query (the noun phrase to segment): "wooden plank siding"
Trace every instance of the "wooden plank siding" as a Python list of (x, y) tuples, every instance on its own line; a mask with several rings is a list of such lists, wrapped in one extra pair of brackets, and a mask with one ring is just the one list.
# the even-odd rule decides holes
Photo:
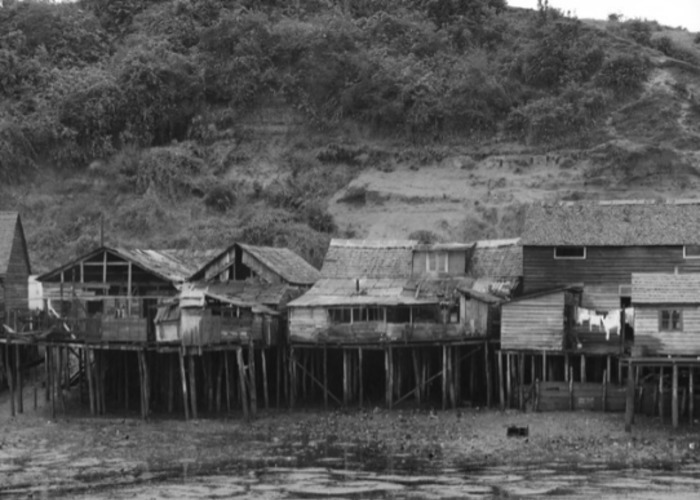
[(26, 311), (28, 308), (29, 293), (28, 288), (28, 282), (30, 271), (29, 263), (27, 260), (27, 250), (21, 224), (18, 222), (15, 227), (13, 243), (8, 266), (4, 282), (4, 292), (5, 314), (7, 315), (10, 311), (17, 310)]
[[(635, 308), (635, 346), (645, 355), (700, 355), (700, 307), (692, 305), (675, 306), (671, 305), (655, 306), (637, 306)], [(682, 309), (682, 331), (677, 332), (659, 331), (659, 321), (658, 312), (660, 308), (667, 309)]]
[(596, 246), (586, 247), (586, 259), (554, 259), (554, 246), (524, 246), (523, 251), (524, 294), (576, 283), (583, 283), (587, 288), (591, 285), (609, 285), (613, 287), (630, 284), (632, 272), (666, 272), (673, 273), (676, 267), (681, 272), (700, 272), (700, 259), (684, 259), (682, 246)]
[(506, 350), (539, 350), (562, 351), (564, 347), (565, 330), (564, 325), (564, 316), (566, 291), (560, 291), (531, 298), (524, 298), (509, 303), (503, 304), (501, 314), (501, 349)]

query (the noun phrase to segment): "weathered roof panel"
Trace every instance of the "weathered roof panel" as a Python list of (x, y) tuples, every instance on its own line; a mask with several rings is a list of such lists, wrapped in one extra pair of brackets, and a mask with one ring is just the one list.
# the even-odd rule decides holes
[(359, 280), (349, 279), (321, 279), (308, 291), (300, 297), (289, 303), (289, 307), (326, 307), (346, 305), (404, 305), (433, 304), (437, 301), (433, 298), (427, 299), (404, 293), (408, 279), (394, 279), (372, 278)]
[[(17, 212), (0, 212), (0, 276), (4, 276), (6, 274), (10, 261), (15, 235), (15, 231), (18, 225), (21, 227), (21, 223), (19, 215)], [(28, 264), (29, 266), (29, 260), (28, 255), (24, 254)]]
[(679, 274), (661, 273), (632, 273), (632, 304), (681, 304), (685, 303), (700, 304), (700, 273)]
[(517, 238), (510, 240), (490, 240), (478, 241), (471, 261), (469, 270), (471, 275), (476, 278), (482, 278), (515, 279), (523, 276), (523, 261), (522, 246)]
[(407, 278), (411, 277), (412, 259), (412, 254), (417, 242), (412, 240), (346, 240), (332, 239), (321, 272), (322, 278), (346, 278), (350, 279), (365, 278)]
[(563, 203), (552, 205), (533, 205), (526, 216), (522, 240), (522, 245), (543, 246), (635, 246), (700, 244), (700, 200), (652, 201), (637, 200), (579, 203)]
[(256, 246), (244, 244), (239, 244), (242, 249), (250, 254), (281, 277), (290, 284), (303, 285), (313, 285), (320, 277), (320, 272), (300, 256), (288, 248), (268, 247)]

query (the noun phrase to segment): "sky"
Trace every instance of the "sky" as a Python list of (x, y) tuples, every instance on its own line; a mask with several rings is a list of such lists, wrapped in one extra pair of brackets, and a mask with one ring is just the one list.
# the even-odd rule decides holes
[[(638, 18), (658, 21), (660, 24), (675, 27), (679, 26), (684, 27), (693, 32), (700, 32), (700, 0), (549, 0), (549, 5), (566, 13), (570, 11), (573, 16), (580, 18), (607, 19), (610, 13), (623, 14), (623, 20)], [(537, 0), (507, 0), (508, 6), (537, 9)]]

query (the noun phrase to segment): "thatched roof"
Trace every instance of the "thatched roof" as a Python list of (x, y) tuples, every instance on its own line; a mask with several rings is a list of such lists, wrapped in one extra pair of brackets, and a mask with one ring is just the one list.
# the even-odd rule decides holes
[(565, 203), (547, 206), (543, 205), (534, 205), (527, 214), (522, 239), (522, 245), (541, 246), (635, 246), (700, 244), (700, 200), (678, 200), (665, 202), (645, 201), (630, 201), (586, 203)]
[(413, 250), (418, 242), (411, 240), (348, 240), (332, 239), (321, 272), (323, 278), (345, 278), (349, 279), (370, 278), (391, 278), (396, 279), (407, 278), (411, 276)]
[[(18, 212), (0, 212), (0, 277), (5, 275), (9, 265), (15, 239), (15, 234), (18, 224), (21, 229), (21, 221)], [(23, 240), (24, 250), (27, 266), (30, 266), (29, 259), (27, 252), (26, 244)], [(24, 238), (23, 232), (21, 232), (21, 238)]]
[(507, 240), (488, 240), (478, 241), (475, 248), (469, 268), (470, 275), (476, 278), (515, 279), (522, 277), (523, 273), (523, 265), (522, 246), (519, 239), (509, 239)]
[(632, 304), (700, 304), (700, 273), (684, 274), (654, 273), (632, 273)]

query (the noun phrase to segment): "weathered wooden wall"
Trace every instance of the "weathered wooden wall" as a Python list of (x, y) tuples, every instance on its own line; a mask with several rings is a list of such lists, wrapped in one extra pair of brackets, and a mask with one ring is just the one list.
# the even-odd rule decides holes
[(540, 296), (518, 300), (503, 305), (501, 315), (501, 349), (506, 350), (545, 350), (562, 351), (564, 342), (564, 324), (565, 292), (561, 291)]
[(489, 329), (491, 322), (491, 307), (484, 302), (473, 299), (467, 299), (463, 294), (460, 300), (460, 321), (464, 324), (467, 334), (474, 335), (486, 335), (490, 333)]
[(635, 337), (634, 344), (646, 355), (700, 355), (700, 308), (696, 306), (675, 307), (671, 306), (663, 308), (682, 308), (683, 331), (677, 332), (659, 331), (658, 306), (648, 307), (635, 306)]
[(586, 287), (593, 285), (630, 285), (632, 272), (673, 272), (676, 267), (682, 272), (700, 272), (700, 259), (683, 259), (683, 246), (615, 247), (586, 247), (586, 259), (554, 259), (554, 247), (550, 246), (541, 247), (525, 246), (523, 250), (524, 293), (554, 288), (575, 283), (584, 283)]

